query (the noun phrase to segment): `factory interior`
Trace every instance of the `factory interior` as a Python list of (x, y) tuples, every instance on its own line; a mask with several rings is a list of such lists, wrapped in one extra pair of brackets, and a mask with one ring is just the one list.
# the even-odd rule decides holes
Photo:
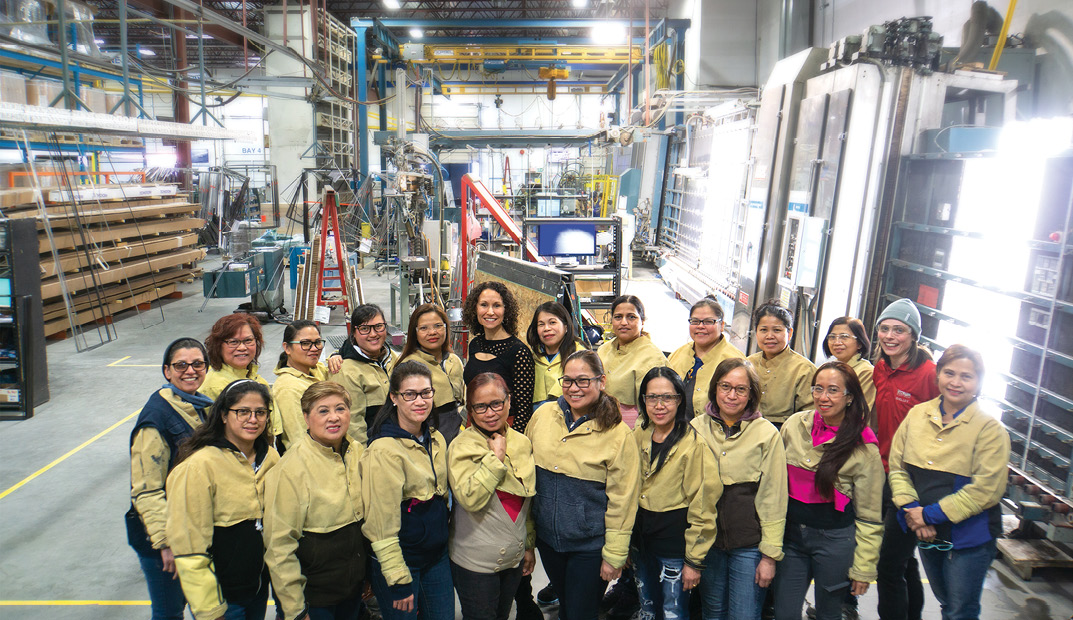
[[(837, 317), (858, 317), (871, 333), (888, 304), (906, 298), (919, 313), (919, 342), (936, 358), (957, 342), (979, 351), (987, 365), (978, 402), (1009, 434), (1010, 456), (997, 557), (985, 576), (980, 617), (989, 620), (1073, 619), (1073, 19), (1070, 0), (386, 0), (0, 0), (0, 619), (127, 619), (150, 616), (149, 594), (122, 517), (131, 507), (131, 433), (145, 398), (161, 385), (161, 355), (177, 337), (206, 338), (216, 320), (236, 312), (254, 314), (265, 331), (259, 371), (270, 384), (287, 323), (308, 319), (320, 325), (326, 361), (351, 335), (351, 313), (362, 303), (383, 308), (389, 347), (402, 351), (415, 307), (431, 303), (445, 310), (451, 348), (464, 360), (469, 336), (462, 307), (470, 289), (487, 280), (504, 283), (519, 301), (519, 339), (539, 303), (558, 301), (592, 349), (612, 337), (612, 300), (632, 294), (645, 302), (644, 330), (666, 356), (689, 341), (690, 306), (708, 298), (723, 308), (725, 339), (746, 356), (758, 352), (753, 313), (771, 299), (792, 312), (791, 348), (818, 366), (828, 359), (824, 335)], [(858, 618), (880, 619), (875, 586), (858, 599)], [(925, 579), (924, 620), (945, 618)], [(534, 593), (550, 583), (539, 560), (532, 579)], [(560, 618), (556, 605), (543, 605), (546, 620)]]

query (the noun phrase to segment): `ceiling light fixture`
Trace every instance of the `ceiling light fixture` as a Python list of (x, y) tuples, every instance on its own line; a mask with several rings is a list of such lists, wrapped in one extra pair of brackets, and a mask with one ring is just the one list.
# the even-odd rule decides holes
[(401, 8), (401, 0), (384, 0), (384, 6), (388, 9), (392, 10), (396, 10)]
[(97, 38), (99, 39), (94, 39), (95, 44), (99, 46), (106, 44), (104, 43), (106, 42), (102, 39)]
[(138, 51), (139, 55), (144, 56), (157, 56), (156, 52), (151, 49), (145, 48), (139, 48)]
[(572, 7), (576, 9), (582, 9), (588, 7), (588, 0), (572, 0)]
[(413, 39), (421, 39), (424, 37), (424, 33), (422, 29), (418, 28), (411, 28), (409, 31), (409, 36)]

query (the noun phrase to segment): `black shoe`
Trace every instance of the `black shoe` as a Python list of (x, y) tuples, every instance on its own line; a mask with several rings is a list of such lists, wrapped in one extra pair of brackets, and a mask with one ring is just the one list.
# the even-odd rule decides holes
[(557, 594), (551, 584), (549, 584), (536, 593), (536, 602), (542, 606), (558, 605), (559, 601)]
[(524, 601), (516, 600), (516, 620), (546, 620), (543, 612), (537, 604), (531, 597)]
[(805, 615), (808, 620), (815, 620), (817, 616), (816, 608), (810, 603), (806, 601), (806, 606)]
[(630, 618), (639, 608), (639, 598), (635, 580), (629, 577), (619, 578), (602, 599), (601, 605), (607, 613), (608, 618)]

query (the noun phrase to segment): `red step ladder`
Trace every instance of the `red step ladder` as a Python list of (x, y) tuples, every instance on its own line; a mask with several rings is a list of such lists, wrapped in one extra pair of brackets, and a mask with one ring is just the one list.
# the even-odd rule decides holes
[[(325, 306), (343, 306), (348, 335), (350, 331), (350, 317), (353, 310), (347, 285), (350, 268), (341, 238), (335, 189), (329, 187), (325, 191), (325, 195), (322, 203), (319, 241), (317, 271), (316, 305)], [(328, 267), (326, 259), (329, 246), (335, 251), (336, 267)], [(337, 293), (342, 294), (340, 299), (325, 299), (325, 293)], [(333, 270), (338, 275), (329, 275)], [(325, 284), (334, 281), (335, 285)]]

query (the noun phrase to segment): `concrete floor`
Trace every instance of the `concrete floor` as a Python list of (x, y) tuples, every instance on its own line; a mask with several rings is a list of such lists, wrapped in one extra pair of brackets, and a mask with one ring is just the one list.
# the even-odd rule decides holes
[[(129, 313), (115, 323), (117, 340), (78, 354), (73, 339), (48, 343), (51, 399), (30, 420), (0, 423), (0, 618), (7, 620), (38, 619), (145, 619), (149, 614), (146, 589), (133, 551), (127, 546), (122, 516), (129, 506), (128, 439), (135, 414), (151, 392), (163, 383), (159, 365), (165, 344), (180, 336), (205, 337), (212, 323), (244, 300), (214, 299), (201, 311), (201, 282), (181, 286), (185, 299), (165, 301), (160, 308), (137, 315)], [(1023, 582), (998, 561), (988, 576), (983, 618), (998, 620), (1041, 620), (1047, 618), (1070, 618), (1073, 613), (1073, 573), (1041, 571), (1032, 582)], [(687, 310), (652, 272), (639, 271), (624, 289), (643, 298), (649, 318), (646, 327), (661, 348), (670, 351), (685, 341)], [(268, 378), (281, 346), (283, 325), (265, 326), (266, 349), (261, 360)], [(388, 279), (365, 271), (362, 278), (367, 299), (388, 306)], [(874, 588), (861, 600), (862, 618), (876, 618)], [(344, 335), (341, 316), (335, 314), (332, 321), (340, 324), (323, 329), (326, 336)], [(939, 620), (938, 605), (930, 595), (924, 618)], [(535, 585), (538, 589), (548, 582), (538, 564)], [(548, 619), (555, 618), (554, 609), (548, 609)]]

